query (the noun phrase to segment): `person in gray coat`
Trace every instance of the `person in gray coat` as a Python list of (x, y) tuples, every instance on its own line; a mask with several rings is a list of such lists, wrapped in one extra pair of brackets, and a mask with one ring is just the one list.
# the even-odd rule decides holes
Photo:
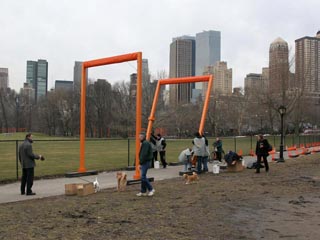
[(21, 195), (34, 195), (37, 193), (32, 192), (33, 181), (34, 177), (34, 170), (35, 164), (36, 166), (35, 159), (45, 160), (44, 159), (44, 157), (40, 155), (34, 154), (32, 148), (32, 142), (33, 142), (31, 133), (28, 133), (25, 138), (24, 142), (19, 146), (19, 160), (22, 168), (21, 189), (20, 187), (21, 193)]

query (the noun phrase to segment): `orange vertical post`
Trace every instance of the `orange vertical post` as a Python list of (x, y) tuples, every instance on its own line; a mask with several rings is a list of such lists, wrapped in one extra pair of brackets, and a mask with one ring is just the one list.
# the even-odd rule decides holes
[(210, 95), (213, 82), (213, 78), (212, 75), (210, 75), (208, 83), (208, 86), (206, 95), (203, 109), (202, 114), (201, 120), (199, 128), (199, 133), (202, 134), (203, 132), (204, 127), (206, 118), (206, 115), (208, 110), (210, 98)]
[(140, 169), (139, 158), (140, 144), (139, 135), (141, 131), (141, 125), (142, 105), (142, 54), (140, 51), (137, 56), (137, 87), (136, 106), (136, 145), (135, 164), (135, 173), (133, 177), (135, 179), (140, 179)]
[(86, 172), (85, 163), (85, 125), (86, 127), (85, 120), (85, 116), (86, 96), (86, 69), (83, 63), (82, 65), (82, 69), (81, 88), (81, 97), (80, 116), (80, 162), (78, 172), (82, 173), (85, 172)]
[(151, 133), (153, 125), (153, 123), (155, 119), (155, 113), (158, 100), (160, 90), (161, 86), (161, 85), (160, 81), (158, 81), (154, 97), (152, 106), (150, 115), (148, 120), (149, 120), (148, 124), (147, 133), (146, 138), (147, 136), (147, 140), (150, 140)]

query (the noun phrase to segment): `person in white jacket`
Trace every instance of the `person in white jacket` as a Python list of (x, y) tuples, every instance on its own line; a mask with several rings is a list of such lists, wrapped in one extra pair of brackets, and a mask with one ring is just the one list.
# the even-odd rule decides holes
[(202, 165), (203, 157), (205, 154), (205, 140), (198, 131), (196, 134), (195, 132), (195, 138), (193, 139), (194, 147), (194, 156), (196, 156), (197, 160), (197, 172), (200, 173), (202, 172)]
[(188, 149), (183, 150), (180, 154), (178, 158), (179, 162), (182, 162), (184, 165), (184, 172), (188, 172), (186, 171), (191, 170), (191, 158), (193, 154), (193, 152), (191, 148), (186, 148)]
[(156, 142), (157, 149), (159, 153), (160, 157), (160, 160), (163, 166), (163, 168), (166, 168), (168, 164), (167, 165), (166, 158), (166, 145), (167, 145), (165, 140), (166, 139), (162, 137), (161, 134), (157, 134), (157, 144)]

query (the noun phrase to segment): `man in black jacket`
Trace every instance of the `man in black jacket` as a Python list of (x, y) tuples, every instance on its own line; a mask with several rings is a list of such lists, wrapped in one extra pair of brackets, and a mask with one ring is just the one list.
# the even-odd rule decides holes
[[(153, 158), (152, 146), (151, 145), (146, 139), (145, 133), (140, 133), (139, 138), (141, 142), (140, 150), (139, 155), (139, 161), (141, 173), (141, 191), (135, 195), (139, 196), (137, 197), (146, 196), (153, 196), (155, 191), (151, 184), (150, 183), (146, 175), (148, 170), (150, 166), (150, 164)], [(147, 190), (149, 191), (147, 194)]]
[(270, 147), (270, 145), (266, 138), (265, 140), (263, 136), (264, 135), (259, 135), (258, 138), (258, 140), (256, 144), (257, 165), (256, 172), (256, 173), (260, 173), (261, 162), (261, 158), (263, 158), (263, 160), (265, 167), (265, 171), (267, 172), (269, 171), (269, 167), (267, 159), (268, 154), (269, 155), (268, 151)]
[(32, 142), (33, 142), (31, 133), (28, 133), (25, 138), (24, 142), (19, 146), (19, 160), (22, 168), (21, 189), (21, 195), (34, 195), (37, 193), (32, 192), (32, 190), (34, 175), (35, 159), (39, 159), (44, 160), (44, 157), (40, 155), (34, 154), (32, 148)]

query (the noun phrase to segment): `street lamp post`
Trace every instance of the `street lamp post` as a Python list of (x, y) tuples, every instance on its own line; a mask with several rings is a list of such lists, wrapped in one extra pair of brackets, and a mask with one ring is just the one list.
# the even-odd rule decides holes
[(279, 158), (277, 162), (284, 162), (283, 153), (283, 149), (284, 151), (283, 147), (285, 146), (283, 146), (284, 130), (284, 125), (283, 118), (286, 112), (286, 107), (282, 105), (278, 108), (279, 115), (280, 113), (281, 121), (281, 131), (280, 148), (280, 154)]
[(18, 132), (19, 126), (19, 99), (17, 95), (15, 99), (16, 103), (16, 132)]

